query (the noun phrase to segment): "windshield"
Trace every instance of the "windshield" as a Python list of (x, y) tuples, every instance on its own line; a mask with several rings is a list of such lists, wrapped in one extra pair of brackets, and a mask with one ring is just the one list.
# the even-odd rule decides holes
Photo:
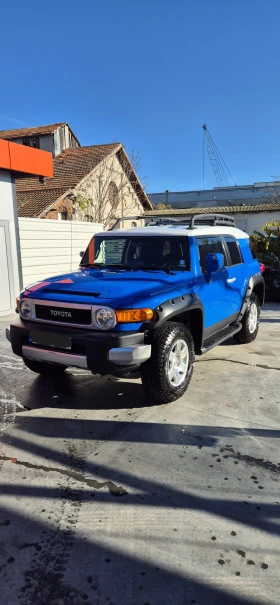
[(189, 270), (189, 254), (187, 242), (187, 238), (174, 236), (173, 237), (163, 236), (158, 236), (154, 237), (148, 236), (143, 237), (131, 236), (99, 236), (93, 237), (85, 253), (81, 262), (81, 266), (114, 267), (122, 268), (125, 270), (166, 270), (171, 269), (180, 271)]

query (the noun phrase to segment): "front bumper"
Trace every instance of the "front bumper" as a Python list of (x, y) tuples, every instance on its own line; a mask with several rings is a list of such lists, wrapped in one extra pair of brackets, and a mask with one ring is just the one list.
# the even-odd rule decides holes
[[(114, 332), (97, 332), (67, 327), (48, 326), (41, 324), (19, 320), (6, 329), (6, 337), (11, 343), (13, 352), (17, 355), (38, 361), (87, 369), (95, 373), (121, 373), (136, 369), (151, 356), (151, 345), (145, 343), (145, 333), (131, 332), (126, 333)], [(41, 332), (61, 334), (70, 336), (71, 344), (71, 349), (64, 350), (48, 346), (38, 346), (30, 342), (29, 333), (35, 329)]]

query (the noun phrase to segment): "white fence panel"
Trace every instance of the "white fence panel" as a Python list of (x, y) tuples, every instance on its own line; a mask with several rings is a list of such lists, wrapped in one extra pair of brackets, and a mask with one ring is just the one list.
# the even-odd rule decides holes
[(103, 224), (75, 221), (61, 221), (45, 219), (37, 219), (25, 218), (19, 217), (19, 223), (20, 241), (22, 262), (23, 278), (23, 284), (26, 286), (31, 283), (53, 275), (64, 273), (74, 270), (78, 267), (80, 260), (79, 252), (85, 250), (91, 238), (95, 233), (103, 231)]

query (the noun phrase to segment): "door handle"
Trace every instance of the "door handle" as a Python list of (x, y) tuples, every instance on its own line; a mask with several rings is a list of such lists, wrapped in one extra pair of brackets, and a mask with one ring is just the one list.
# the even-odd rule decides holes
[(232, 277), (234, 278), (230, 278), (225, 281), (229, 284), (236, 282), (234, 281), (236, 281), (236, 277)]

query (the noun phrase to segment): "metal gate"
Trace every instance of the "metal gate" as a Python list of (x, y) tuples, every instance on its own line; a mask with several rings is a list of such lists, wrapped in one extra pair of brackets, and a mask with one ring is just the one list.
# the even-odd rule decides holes
[(13, 283), (13, 275), (12, 264), (11, 247), (9, 231), (9, 222), (0, 220), (0, 316), (7, 315), (13, 313), (15, 304), (14, 297), (15, 297)]

